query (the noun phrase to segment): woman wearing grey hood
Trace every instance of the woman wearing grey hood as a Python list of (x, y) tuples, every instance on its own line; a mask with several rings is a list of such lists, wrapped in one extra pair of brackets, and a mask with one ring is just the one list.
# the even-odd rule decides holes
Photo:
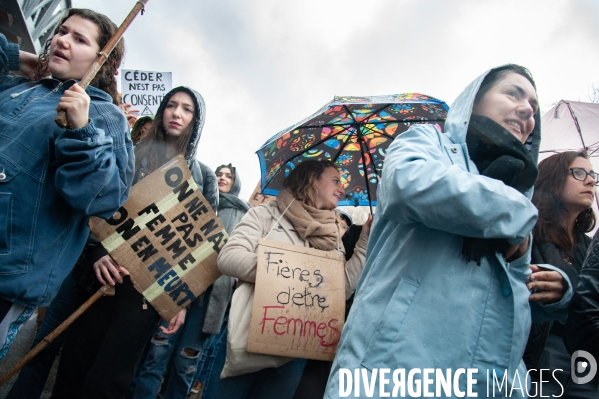
[[(238, 196), (241, 189), (241, 183), (235, 167), (230, 164), (217, 167), (216, 172), (219, 195), (218, 217), (223, 224), (229, 236), (236, 226), (250, 208), (249, 203), (239, 198)], [(232, 296), (234, 279), (228, 276), (222, 275), (213, 285), (213, 289), (210, 298), (212, 306), (207, 310), (202, 331), (208, 334), (219, 334), (225, 313)]]
[[(239, 198), (238, 196), (241, 189), (241, 183), (235, 167), (230, 164), (217, 167), (216, 172), (219, 195), (219, 202), (217, 216), (223, 224), (226, 231), (230, 235), (236, 226), (250, 208), (249, 203)], [(214, 283), (210, 298), (211, 305), (207, 310), (202, 331), (205, 333), (215, 335), (220, 333), (226, 311), (232, 296), (234, 283), (234, 279), (228, 276), (223, 275)]]
[(249, 202), (238, 198), (241, 188), (241, 184), (238, 172), (231, 164), (227, 165), (222, 165), (216, 168), (216, 173), (219, 195), (218, 216), (228, 234), (231, 234), (235, 227), (250, 208)]
[[(53, 391), (53, 398), (121, 398), (125, 396), (133, 378), (136, 365), (145, 345), (160, 318), (158, 314), (135, 289), (126, 269), (116, 263), (92, 236), (74, 269), (73, 276), (78, 283), (75, 302), (77, 307), (90, 297), (103, 284), (115, 285), (116, 294), (112, 297), (103, 297), (70, 326), (67, 331), (56, 382)], [(194, 180), (214, 210), (218, 204), (216, 178), (212, 170), (195, 159), (204, 121), (205, 109), (204, 100), (198, 92), (186, 87), (177, 87), (165, 95), (159, 107), (147, 137), (135, 150), (136, 164), (134, 184), (140, 181), (170, 159), (180, 154), (184, 155)], [(162, 331), (168, 334), (175, 333), (185, 318), (185, 309)], [(190, 315), (194, 312), (194, 303), (197, 308), (204, 309), (201, 295), (190, 307)]]

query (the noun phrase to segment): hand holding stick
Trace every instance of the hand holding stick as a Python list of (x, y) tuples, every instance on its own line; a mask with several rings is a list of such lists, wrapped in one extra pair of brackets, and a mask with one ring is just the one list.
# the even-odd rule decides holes
[[(143, 15), (144, 6), (149, 0), (138, 0), (133, 8), (117, 30), (101, 51), (98, 54), (98, 58), (91, 66), (80, 81), (79, 85), (84, 91), (94, 78), (112, 51), (116, 46), (131, 23), (141, 10)], [(65, 111), (60, 111), (55, 120), (56, 124), (61, 127), (66, 128), (69, 126), (67, 115)]]

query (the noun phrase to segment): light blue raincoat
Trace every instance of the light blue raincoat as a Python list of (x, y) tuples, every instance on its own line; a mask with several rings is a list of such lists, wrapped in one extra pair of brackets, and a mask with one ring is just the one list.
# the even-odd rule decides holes
[[(362, 373), (367, 377), (367, 384), (373, 382), (375, 369), (390, 368), (384, 392), (393, 393), (394, 384), (392, 376), (395, 369), (405, 369), (405, 396), (409, 398), (408, 373), (417, 367), (422, 373), (412, 375), (422, 383), (424, 368), (450, 370), (453, 378), (457, 369), (479, 369), (472, 377), (478, 381), (472, 390), (480, 397), (492, 397), (493, 370), (500, 384), (504, 380), (501, 394), (496, 383), (494, 397), (508, 396), (521, 397), (527, 391), (526, 370), (522, 358), (531, 323), (531, 313), (534, 320), (563, 319), (572, 294), (570, 287), (559, 303), (545, 306), (529, 302), (530, 293), (526, 286), (530, 273), (530, 248), (525, 256), (510, 263), (500, 255), (483, 258), (479, 267), (473, 262), (468, 263), (462, 252), (463, 236), (487, 238), (507, 238), (511, 244), (521, 243), (530, 233), (537, 220), (537, 210), (526, 196), (496, 180), (481, 176), (468, 155), (465, 139), (475, 96), (486, 73), (469, 85), (451, 107), (443, 134), (431, 125), (414, 125), (389, 147), (378, 192), (378, 207), (369, 242), (366, 265), (358, 285), (352, 309), (344, 328), (324, 398), (335, 398), (349, 390), (347, 372), (340, 373), (340, 369), (350, 369), (355, 384), (355, 369), (361, 369), (359, 397), (381, 397), (379, 373), (371, 396), (365, 390)], [(527, 143), (536, 161), (540, 142), (540, 117), (536, 115), (537, 124)], [(466, 374), (458, 376), (459, 391), (452, 389), (450, 397), (466, 392)], [(436, 374), (429, 374), (432, 382), (426, 389), (436, 395)], [(340, 374), (344, 374), (345, 382), (340, 393)], [(356, 391), (352, 386), (350, 396), (355, 397)], [(442, 389), (438, 397), (447, 397)], [(421, 397), (426, 392), (421, 384)]]

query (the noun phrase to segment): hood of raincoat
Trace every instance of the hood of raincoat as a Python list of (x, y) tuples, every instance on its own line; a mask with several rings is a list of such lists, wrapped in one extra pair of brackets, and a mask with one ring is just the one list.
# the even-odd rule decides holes
[(185, 92), (191, 97), (194, 102), (194, 113), (195, 121), (188, 146), (184, 156), (189, 165), (196, 157), (197, 149), (205, 121), (205, 103), (203, 98), (197, 91), (185, 86), (180, 86), (175, 88), (174, 88), (165, 95), (155, 115), (162, 115), (169, 99), (175, 94), (179, 92)]
[[(478, 77), (466, 87), (462, 93), (458, 96), (451, 106), (445, 124), (444, 132), (455, 144), (464, 144), (466, 140), (466, 136), (474, 104), (475, 98), (484, 79), (489, 73), (495, 69), (501, 68), (502, 66), (488, 70)], [(535, 117), (535, 126), (524, 145), (528, 148), (535, 163), (537, 163), (541, 139), (541, 119), (540, 110), (537, 110)]]

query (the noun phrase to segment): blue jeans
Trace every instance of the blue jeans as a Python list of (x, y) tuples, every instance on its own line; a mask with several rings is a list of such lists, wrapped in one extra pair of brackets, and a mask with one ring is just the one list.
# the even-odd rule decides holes
[(212, 366), (211, 358), (213, 357), (213, 347), (215, 340), (216, 336), (211, 336), (207, 341), (204, 351), (202, 352), (196, 373), (195, 381), (199, 381), (203, 383), (206, 379), (207, 372), (207, 368)]
[[(7, 399), (39, 399), (41, 395), (54, 361), (62, 346), (65, 334), (63, 333), (47, 346), (35, 357), (26, 365), (22, 368), (16, 381), (8, 394)], [(77, 290), (77, 284), (70, 273), (63, 282), (57, 295), (48, 308), (44, 317), (42, 324), (33, 341), (31, 348), (33, 348), (37, 345), (49, 334), (73, 313), (75, 309), (75, 302)]]
[[(306, 359), (296, 359), (278, 368), (268, 368), (255, 372), (238, 376), (220, 379), (220, 374), (224, 365), (224, 361), (217, 367), (216, 361), (209, 378), (206, 382), (202, 396), (203, 399), (221, 398), (219, 399), (292, 399), (301, 379), (306, 362)], [(226, 333), (220, 344), (221, 352), (225, 352), (222, 359), (226, 356)], [(221, 345), (224, 340), (225, 344)]]
[(227, 327), (229, 314), (227, 310), (224, 318), (220, 333), (217, 335), (213, 336), (208, 348), (204, 352), (200, 366), (199, 375), (197, 379), (203, 383), (202, 398), (205, 399), (220, 398), (220, 394), (213, 389), (214, 384), (213, 379), (220, 380), (220, 375), (224, 366), (226, 358), (226, 353)]
[[(194, 380), (203, 349), (210, 335), (202, 332), (202, 328), (206, 311), (209, 295), (211, 287), (206, 292), (191, 304), (186, 315), (185, 323), (175, 335), (165, 335), (157, 328), (152, 336), (144, 363), (140, 365), (134, 382), (135, 388), (132, 399), (156, 399), (163, 377), (172, 357), (172, 363), (166, 388), (163, 398), (184, 398), (188, 395)], [(161, 321), (161, 325), (166, 327), (169, 322)]]

